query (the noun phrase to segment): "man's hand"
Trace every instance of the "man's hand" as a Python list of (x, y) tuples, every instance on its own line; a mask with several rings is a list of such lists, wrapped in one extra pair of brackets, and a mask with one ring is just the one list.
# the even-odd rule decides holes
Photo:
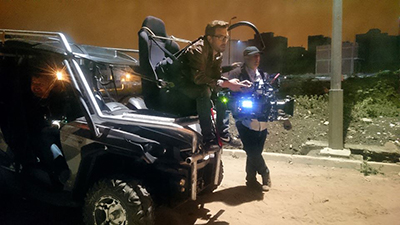
[(228, 80), (233, 83), (240, 83), (240, 80), (236, 78)]
[(240, 84), (246, 85), (246, 87), (242, 87), (241, 90), (241, 92), (245, 93), (249, 93), (253, 91), (255, 89), (251, 88), (253, 87), (253, 83), (247, 80), (243, 80), (245, 81), (241, 81)]
[(240, 62), (235, 62), (231, 64), (231, 67), (234, 69), (241, 66), (243, 64)]
[(238, 79), (232, 79), (230, 80), (225, 80), (221, 85), (221, 87), (225, 88), (229, 88), (231, 90), (235, 92), (237, 92), (241, 91), (242, 88), (247, 88), (250, 86), (246, 84), (242, 84)]
[(249, 87), (250, 87), (254, 84), (248, 80), (245, 80), (238, 83), (246, 85)]

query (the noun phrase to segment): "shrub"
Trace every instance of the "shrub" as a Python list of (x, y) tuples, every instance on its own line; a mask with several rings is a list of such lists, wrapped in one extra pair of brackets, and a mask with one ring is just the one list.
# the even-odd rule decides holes
[[(351, 77), (343, 82), (344, 96), (344, 118), (346, 124), (353, 120), (359, 120), (362, 118), (372, 118), (381, 116), (388, 117), (400, 117), (400, 70), (392, 72), (386, 71), (376, 74), (375, 76), (363, 78), (357, 77)], [(321, 118), (328, 118), (328, 95), (321, 90), (326, 89), (328, 82), (314, 82), (304, 79), (293, 79), (290, 83), (288, 80), (281, 91), (281, 95), (290, 94), (295, 95), (296, 102), (295, 111), (299, 116), (312, 115), (310, 114), (321, 116)]]
[(309, 96), (305, 95), (296, 96), (294, 97), (296, 102), (295, 106), (295, 110), (296, 110), (295, 114), (300, 116), (311, 115), (317, 115), (321, 117), (327, 117), (328, 115), (328, 95), (326, 94), (324, 95), (313, 95)]
[(353, 119), (357, 120), (366, 117), (372, 118), (381, 116), (392, 117), (400, 116), (400, 93), (398, 92), (399, 88), (399, 71), (393, 72), (389, 72), (385, 71), (372, 77), (364, 78), (351, 78), (343, 82), (344, 96), (344, 102), (345, 114), (347, 113)]

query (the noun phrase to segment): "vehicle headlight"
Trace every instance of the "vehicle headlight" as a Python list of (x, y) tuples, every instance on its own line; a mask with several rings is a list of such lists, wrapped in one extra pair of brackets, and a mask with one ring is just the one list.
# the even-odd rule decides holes
[(61, 71), (57, 71), (56, 74), (57, 80), (63, 80), (64, 78), (64, 76), (62, 72)]

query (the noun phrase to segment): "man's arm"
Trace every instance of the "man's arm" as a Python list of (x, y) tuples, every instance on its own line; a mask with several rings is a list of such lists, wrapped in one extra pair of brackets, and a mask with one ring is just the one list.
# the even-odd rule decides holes
[(241, 72), (241, 67), (238, 67), (228, 73), (228, 79), (239, 79)]
[(201, 84), (205, 84), (213, 88), (213, 89), (217, 89), (218, 86), (224, 88), (228, 88), (234, 91), (240, 91), (242, 87), (246, 87), (248, 85), (240, 84), (238, 79), (229, 80), (221, 76), (221, 70), (211, 70), (207, 71), (215, 74), (206, 74), (206, 57), (202, 56), (202, 46), (197, 46), (187, 51), (187, 57), (189, 61), (189, 66), (191, 70), (191, 74), (193, 74), (193, 79), (194, 83), (199, 85)]
[(226, 66), (222, 66), (222, 73), (230, 73), (237, 68), (240, 67), (241, 63), (237, 62), (235, 62), (230, 65)]
[(229, 79), (231, 80), (223, 79), (225, 80), (220, 79), (219, 81), (218, 79), (218, 86), (219, 86), (223, 88), (227, 88), (231, 90), (232, 91), (237, 92), (242, 91), (242, 88), (248, 88), (252, 85), (246, 83), (240, 82), (239, 79)]
[[(214, 76), (207, 76), (206, 73), (206, 57), (202, 56), (203, 52), (202, 46), (198, 46), (191, 48), (187, 53), (187, 58), (189, 63), (190, 71), (191, 75), (194, 83), (199, 85), (204, 84), (214, 87), (217, 85), (217, 81), (220, 76), (220, 74), (218, 77), (216, 73)], [(215, 76), (217, 78), (212, 78)]]
[(252, 82), (251, 82), (247, 80), (239, 80), (242, 69), (241, 67), (238, 67), (236, 68), (228, 73), (228, 74), (225, 78), (225, 79), (230, 82), (223, 82), (219, 81), (219, 86), (223, 87), (224, 88), (228, 88), (235, 92), (242, 91), (252, 86)]

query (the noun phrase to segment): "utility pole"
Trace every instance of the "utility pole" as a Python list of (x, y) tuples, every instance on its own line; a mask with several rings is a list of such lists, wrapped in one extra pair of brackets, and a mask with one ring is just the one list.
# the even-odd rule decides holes
[(321, 154), (346, 157), (350, 156), (350, 150), (344, 149), (343, 130), (343, 89), (341, 88), (342, 70), (342, 0), (333, 0), (332, 34), (331, 55), (331, 87), (329, 93), (329, 138), (328, 142), (330, 147), (321, 150)]

